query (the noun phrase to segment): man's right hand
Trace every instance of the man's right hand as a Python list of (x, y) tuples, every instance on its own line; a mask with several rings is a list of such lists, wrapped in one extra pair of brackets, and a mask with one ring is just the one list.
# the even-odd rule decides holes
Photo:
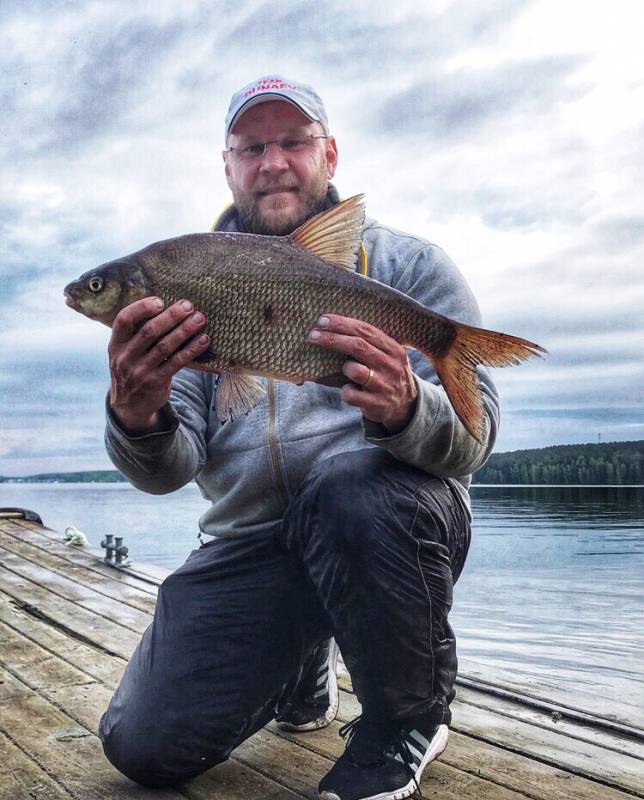
[(120, 426), (130, 435), (143, 435), (159, 429), (160, 419), (159, 411), (169, 399), (172, 376), (206, 350), (210, 339), (202, 332), (207, 322), (201, 312), (195, 312), (192, 304), (185, 300), (179, 301), (164, 310), (163, 301), (153, 296), (135, 302), (122, 309), (114, 320), (108, 351), (111, 380), (109, 392), (109, 405)]

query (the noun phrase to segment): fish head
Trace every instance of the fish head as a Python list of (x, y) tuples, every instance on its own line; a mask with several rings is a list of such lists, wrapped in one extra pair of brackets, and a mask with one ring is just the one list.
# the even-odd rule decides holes
[(103, 264), (85, 273), (67, 285), (64, 290), (67, 305), (91, 319), (99, 321), (111, 327), (117, 314), (125, 307), (133, 302), (153, 294), (147, 274), (135, 257), (126, 257)]

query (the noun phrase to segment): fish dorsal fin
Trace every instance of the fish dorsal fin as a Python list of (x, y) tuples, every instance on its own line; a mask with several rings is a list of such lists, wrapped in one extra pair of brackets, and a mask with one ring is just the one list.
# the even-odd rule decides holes
[(289, 237), (297, 244), (326, 262), (353, 270), (355, 255), (361, 243), (365, 212), (363, 202), (364, 195), (360, 194), (344, 200), (330, 209), (316, 215), (295, 230)]

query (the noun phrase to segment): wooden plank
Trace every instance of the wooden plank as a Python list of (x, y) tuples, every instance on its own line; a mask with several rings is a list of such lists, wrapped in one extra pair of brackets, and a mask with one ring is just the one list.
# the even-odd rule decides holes
[[(527, 791), (532, 797), (550, 800), (554, 797), (572, 800), (582, 797), (588, 800), (624, 800), (633, 794), (638, 797), (644, 796), (640, 788), (644, 770), (644, 763), (639, 759), (620, 755), (557, 733), (552, 734), (518, 721), (519, 731), (514, 736), (502, 727), (509, 721), (491, 710), (476, 720), (476, 726), (469, 719), (470, 706), (454, 702), (454, 721), (450, 733), (450, 743), (441, 760), (451, 765), (476, 772), (510, 788)], [(347, 721), (360, 714), (361, 708), (356, 696), (342, 690), (338, 720)], [(458, 716), (461, 711), (465, 721)]]
[(15, 604), (6, 594), (0, 592), (0, 621), (50, 653), (75, 666), (89, 676), (108, 685), (116, 685), (127, 662), (125, 658), (111, 656), (102, 651), (88, 645), (73, 638), (62, 630), (54, 627), (45, 620), (28, 613)]
[(89, 731), (96, 732), (102, 711), (107, 707), (111, 694), (108, 688), (81, 670), (54, 655), (3, 623), (0, 623), (0, 664), (5, 672), (13, 676), (32, 690), (39, 693), (58, 708), (70, 714), (73, 719)]
[(581, 724), (572, 720), (528, 706), (524, 703), (506, 700), (480, 690), (459, 686), (453, 709), (462, 709), (461, 713), (466, 717), (466, 706), (472, 705), (478, 708), (520, 720), (524, 722), (574, 738), (595, 744), (607, 750), (611, 750), (638, 758), (643, 758), (644, 746), (641, 741), (616, 734), (608, 730)]
[(103, 559), (104, 552), (87, 546), (80, 547), (70, 546), (64, 541), (63, 535), (29, 522), (20, 521), (10, 524), (0, 524), (0, 530), (7, 535), (21, 541), (27, 542), (42, 551), (52, 553), (73, 564), (85, 567), (88, 571), (99, 574), (121, 583), (137, 588), (142, 592), (156, 596), (158, 586), (169, 571), (157, 568), (161, 574), (157, 577), (138, 577), (125, 569), (118, 569), (105, 563)]
[[(37, 695), (90, 734), (96, 735), (101, 714), (106, 707), (112, 694), (111, 688), (97, 681), (75, 666), (53, 655), (6, 624), (0, 623), (0, 663), (6, 676), (14, 679), (14, 689), (22, 684)], [(228, 800), (245, 800), (267, 798), (278, 800), (297, 800), (298, 795), (246, 766), (233, 760), (223, 768), (219, 766), (193, 781), (181, 790), (182, 794), (195, 800), (218, 797)], [(22, 702), (21, 694), (13, 694), (13, 700), (16, 706)], [(72, 737), (79, 736), (73, 729), (71, 733), (62, 735)], [(5, 723), (5, 716), (3, 712), (0, 717)]]
[(52, 573), (69, 579), (80, 585), (94, 590), (104, 596), (131, 606), (149, 615), (153, 614), (156, 602), (156, 594), (145, 593), (121, 581), (114, 580), (113, 576), (108, 576), (89, 570), (83, 565), (75, 563), (58, 555), (37, 547), (30, 543), (23, 541), (0, 530), (0, 548), (31, 563), (47, 569)]
[[(317, 798), (315, 787), (332, 766), (334, 761), (344, 751), (344, 744), (337, 733), (340, 727), (338, 723), (333, 723), (327, 728), (309, 735), (295, 734), (278, 734), (273, 724), (245, 742), (235, 751), (236, 756), (259, 771), (270, 770), (279, 782), (304, 793), (306, 797)], [(469, 773), (445, 763), (441, 759), (432, 763), (425, 771), (421, 784), (424, 797), (445, 800), (526, 800), (527, 794), (510, 790), (490, 782), (485, 777)]]
[[(466, 688), (459, 684), (457, 688), (456, 698), (452, 705), (456, 726), (461, 725), (466, 731), (470, 705), (477, 709), (474, 713), (478, 720), (481, 710), (489, 711), (492, 720), (497, 714), (530, 724), (536, 727), (598, 746), (603, 750), (624, 754), (640, 760), (644, 757), (644, 749), (640, 740), (617, 734), (611, 731), (582, 724), (539, 710), (519, 701), (509, 700), (497, 697), (483, 690)], [(338, 683), (343, 691), (353, 695), (350, 676), (346, 673), (338, 676)], [(606, 759), (610, 758), (607, 752)]]
[[(459, 703), (472, 703), (480, 708), (486, 708), (553, 730), (587, 741), (596, 743), (602, 747), (641, 758), (643, 730), (635, 725), (638, 715), (621, 714), (612, 720), (570, 705), (563, 705), (552, 698), (545, 700), (534, 693), (519, 693), (504, 687), (463, 677), (459, 671), (456, 700), (452, 708), (458, 708)], [(350, 677), (345, 671), (337, 677), (341, 688), (349, 692), (353, 692)]]
[[(148, 580), (160, 583), (171, 572), (167, 569), (157, 565), (132, 561), (131, 565), (127, 568), (126, 574), (137, 576), (144, 580)], [(60, 542), (62, 538), (61, 534), (45, 527), (37, 523), (25, 520), (17, 520), (12, 523), (29, 530), (42, 532), (40, 533), (55, 542)], [(83, 550), (98, 556), (101, 561), (104, 555), (104, 551), (85, 546)], [(107, 564), (106, 567), (112, 569)]]
[(11, 597), (33, 615), (48, 620), (55, 626), (60, 626), (73, 638), (90, 642), (107, 653), (128, 659), (140, 640), (140, 635), (124, 628), (118, 623), (83, 608), (5, 569), (0, 564), (0, 591)]
[(638, 796), (644, 796), (644, 759), (609, 750), (589, 742), (537, 727), (528, 723), (469, 705), (466, 713), (461, 720), (456, 709), (453, 728), (481, 740), (498, 744), (511, 751), (521, 753), (592, 779), (600, 780), (608, 784), (632, 792)]
[(299, 800), (305, 796), (280, 784), (269, 775), (262, 774), (242, 763), (233, 757), (226, 762), (217, 766), (205, 774), (182, 786), (182, 790), (190, 800)]
[[(526, 794), (535, 800), (578, 800), (583, 797), (587, 800), (628, 800), (632, 795), (574, 775), (568, 771), (551, 766), (491, 744), (477, 740), (451, 730), (448, 747), (439, 760), (450, 767), (487, 780), (495, 785)], [(303, 746), (308, 746), (321, 753), (335, 753), (340, 745), (334, 729), (330, 727), (303, 742)], [(347, 698), (342, 691), (339, 720), (344, 721), (357, 715), (361, 711), (356, 699)], [(291, 740), (298, 735), (279, 731), (280, 735)], [(270, 726), (277, 732), (276, 726)]]
[(117, 618), (121, 626), (137, 633), (142, 634), (149, 625), (153, 616), (149, 613), (141, 611), (125, 603), (106, 596), (73, 580), (7, 551), (0, 547), (0, 558), (3, 569), (30, 581), (37, 587), (46, 586), (49, 592), (70, 601), (107, 619)]
[(459, 658), (459, 675), (480, 684), (487, 684), (512, 691), (548, 703), (557, 703), (601, 719), (605, 719), (624, 724), (639, 730), (644, 730), (644, 703), (631, 703), (615, 695), (607, 696), (600, 691), (591, 692), (577, 687), (562, 689), (559, 685), (532, 678), (528, 684), (520, 672), (515, 673), (510, 670), (497, 667), (493, 668), (466, 658)]
[(37, 764), (48, 773), (56, 776), (59, 783), (75, 800), (181, 800), (186, 796), (174, 790), (151, 790), (137, 785), (117, 772), (105, 758), (98, 738), (63, 712), (49, 703), (5, 670), (0, 688), (0, 731), (6, 734)]
[(0, 800), (67, 800), (71, 800), (72, 796), (64, 788), (59, 785), (28, 756), (21, 750), (4, 734), (0, 732)]

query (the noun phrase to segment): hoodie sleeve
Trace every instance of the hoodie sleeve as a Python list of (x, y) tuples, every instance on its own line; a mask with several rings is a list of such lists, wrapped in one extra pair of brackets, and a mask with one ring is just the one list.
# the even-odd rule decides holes
[(165, 425), (163, 430), (141, 436), (128, 436), (119, 426), (106, 401), (106, 420), (105, 440), (107, 452), (114, 465), (122, 472), (135, 487), (152, 494), (165, 494), (176, 490), (193, 480), (205, 464), (206, 456), (206, 438), (209, 402), (205, 376), (200, 372), (184, 368), (173, 378), (170, 401), (162, 408), (161, 412)]
[[(498, 395), (487, 370), (483, 367), (476, 368), (480, 380), (487, 425), (486, 443), (482, 445), (469, 434), (456, 415), (430, 363), (418, 352), (410, 350), (410, 359), (418, 390), (417, 404), (413, 418), (404, 430), (390, 437), (382, 425), (362, 419), (367, 440), (390, 451), (394, 456), (435, 476), (446, 478), (463, 478), (480, 468), (489, 456), (495, 441), (499, 420)], [(473, 295), (456, 266), (438, 246), (417, 241), (419, 246), (394, 273), (392, 286), (413, 297), (431, 310), (458, 321), (477, 326), (481, 325), (480, 313)]]

